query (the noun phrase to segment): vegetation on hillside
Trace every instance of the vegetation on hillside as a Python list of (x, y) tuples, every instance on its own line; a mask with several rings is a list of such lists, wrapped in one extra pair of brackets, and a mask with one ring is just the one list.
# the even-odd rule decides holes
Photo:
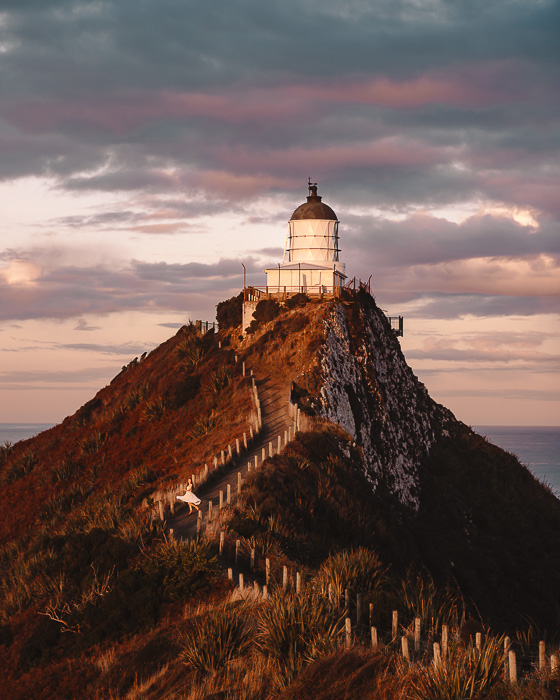
[[(239, 297), (223, 303), (221, 332), (202, 335), (189, 325), (141, 361), (132, 361), (106, 388), (62, 424), (33, 439), (0, 449), (0, 661), (3, 670), (3, 698), (170, 698), (246, 700), (329, 698), (544, 700), (560, 697), (560, 679), (535, 668), (538, 642), (545, 639), (548, 666), (551, 653), (559, 653), (558, 620), (560, 581), (560, 503), (513, 458), (459, 424), (452, 436), (437, 442), (421, 467), (422, 495), (419, 513), (409, 512), (380, 484), (374, 492), (362, 469), (360, 447), (333, 424), (301, 435), (247, 478), (240, 495), (194, 543), (171, 540), (166, 523), (152, 522), (144, 505), (154, 491), (195, 471), (245, 430), (252, 405), (250, 382), (241, 375), (241, 361), (280, 383), (297, 374), (300, 400), (312, 411), (327, 306), (301, 297), (287, 307), (262, 306), (253, 334), (239, 341)], [(517, 654), (519, 683), (513, 687), (504, 676), (504, 634)], [(449, 630), (448, 658), (433, 665), (434, 642), (441, 643), (444, 626)], [(250, 589), (240, 592), (226, 576), (228, 567), (244, 574)], [(218, 556), (219, 530), (229, 542), (239, 542), (237, 567), (232, 548)], [(415, 647), (415, 619), (420, 620), (421, 643)], [(359, 295), (344, 302), (352, 317)], [(402, 638), (407, 639), (410, 661), (403, 659)], [(268, 596), (262, 595), (269, 558)], [(346, 637), (346, 617), (352, 620), (351, 640)], [(246, 554), (256, 551), (254, 572)], [(377, 633), (377, 649), (372, 649), (372, 625)], [(283, 568), (290, 574), (283, 589)], [(392, 634), (396, 611), (399, 628)]]

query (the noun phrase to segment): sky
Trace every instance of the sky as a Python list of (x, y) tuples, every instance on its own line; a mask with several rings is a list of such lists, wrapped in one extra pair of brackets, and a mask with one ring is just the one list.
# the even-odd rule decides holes
[(250, 284), (265, 284), (264, 267), (281, 261), (289, 216), (306, 198), (308, 176), (318, 183), (323, 200), (338, 213), (341, 255), (350, 277), (370, 278), (376, 302), (390, 315), (404, 315), (405, 336), (400, 341), (408, 362), (433, 397), (469, 425), (560, 425), (560, 289), (560, 2), (549, 0), (342, 0), (264, 2), (221, 0), (1, 0), (0, 5), (0, 422), (58, 422), (88, 400), (134, 357), (164, 341), (189, 319), (213, 320), (217, 303), (243, 289), (243, 261)]

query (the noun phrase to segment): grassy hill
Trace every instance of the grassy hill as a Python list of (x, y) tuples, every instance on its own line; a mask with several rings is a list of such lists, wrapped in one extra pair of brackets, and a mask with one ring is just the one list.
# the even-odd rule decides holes
[[(558, 680), (536, 674), (531, 666), (539, 640), (546, 639), (548, 656), (558, 648), (560, 585), (560, 502), (512, 456), (491, 445), (432, 401), (408, 368), (397, 342), (370, 296), (358, 293), (340, 301), (313, 303), (301, 297), (286, 308), (263, 303), (247, 338), (241, 335), (238, 297), (219, 305), (220, 332), (202, 335), (189, 325), (143, 359), (133, 361), (86, 405), (53, 429), (0, 451), (0, 663), (4, 671), (3, 695), (8, 698), (302, 698), (558, 697)], [(242, 363), (280, 387), (290, 385), (310, 428), (248, 477), (240, 495), (194, 543), (169, 540), (169, 523), (151, 519), (148, 505), (153, 494), (199, 471), (252, 424), (254, 409), (250, 380), (242, 375)], [(520, 671), (532, 672), (517, 688), (503, 683), (503, 637), (507, 632), (518, 654)], [(265, 557), (271, 561), (270, 596), (240, 594), (225, 574), (230, 566), (263, 589)], [(450, 661), (437, 674), (428, 663), (445, 624), (450, 628)], [(218, 556), (219, 531), (227, 532), (227, 543), (239, 540), (241, 556), (236, 567), (232, 548)], [(402, 660), (401, 637), (410, 635), (412, 666)], [(415, 617), (421, 620), (422, 644), (415, 652), (412, 634)], [(353, 618), (352, 645), (346, 648), (345, 616)], [(481, 652), (471, 649), (475, 631), (483, 632)], [(257, 568), (252, 572), (245, 554), (255, 548)], [(371, 626), (379, 633), (379, 649), (371, 650)], [(285, 591), (281, 585), (284, 565), (293, 581)], [(397, 640), (392, 638), (393, 611), (400, 619)], [(302, 586), (295, 593), (296, 571)], [(470, 696), (462, 685), (471, 679)]]

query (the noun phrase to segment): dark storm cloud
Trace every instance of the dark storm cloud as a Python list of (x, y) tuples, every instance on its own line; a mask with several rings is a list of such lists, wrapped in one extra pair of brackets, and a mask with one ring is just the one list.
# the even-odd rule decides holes
[[(16, 177), (28, 174), (51, 174), (67, 189), (110, 191), (219, 191), (229, 202), (257, 195), (263, 190), (291, 191), (308, 170), (349, 200), (397, 207), (463, 201), (483, 191), (498, 199), (555, 211), (551, 198), (542, 195), (546, 173), (529, 156), (540, 153), (545, 162), (558, 147), (558, 3), (522, 4), (516, 2), (468, 3), (353, 2), (342, 6), (333, 0), (319, 4), (301, 0), (266, 5), (255, 0), (238, 3), (164, 1), (46, 2), (5, 2), (0, 34), (5, 79), (0, 110), (0, 175)], [(524, 177), (533, 189), (479, 174), (485, 159)], [(371, 144), (397, 137), (403, 142), (393, 148), (371, 148)], [(261, 186), (238, 179), (270, 176)], [(463, 171), (449, 167), (458, 158), (468, 165)], [(215, 173), (232, 175), (227, 183)]]

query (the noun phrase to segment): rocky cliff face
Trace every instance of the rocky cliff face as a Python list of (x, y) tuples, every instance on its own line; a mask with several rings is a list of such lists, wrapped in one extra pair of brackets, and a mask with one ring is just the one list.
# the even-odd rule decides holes
[(397, 339), (386, 318), (369, 295), (364, 293), (351, 303), (335, 303), (329, 308), (324, 320), (324, 341), (320, 354), (320, 390), (312, 404), (316, 414), (338, 424), (348, 432), (362, 449), (365, 472), (375, 491), (381, 482), (406, 507), (417, 510), (419, 506), (419, 466), (437, 440), (447, 436), (457, 422), (451, 412), (431, 399), (425, 387), (415, 376), (406, 362)]

